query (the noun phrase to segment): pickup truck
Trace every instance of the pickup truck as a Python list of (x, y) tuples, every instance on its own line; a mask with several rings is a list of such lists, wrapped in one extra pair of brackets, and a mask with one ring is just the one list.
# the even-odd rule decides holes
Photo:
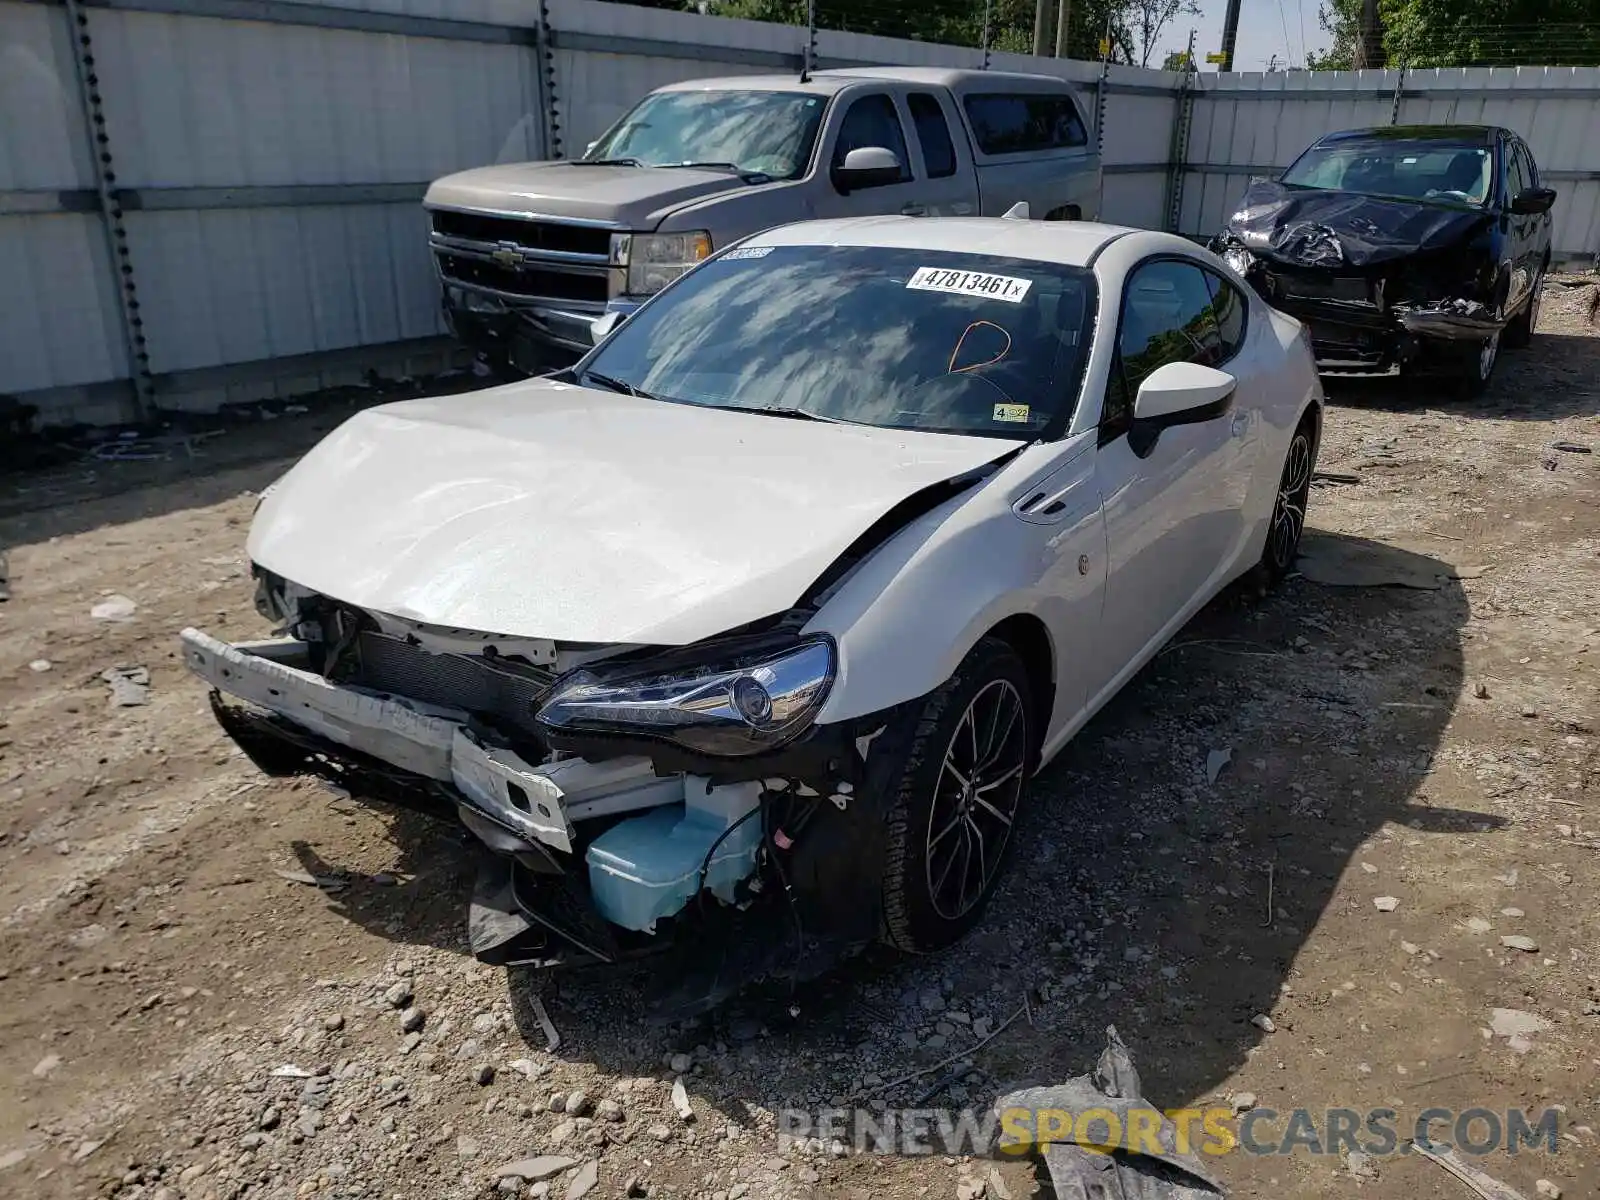
[(1044, 220), (1094, 219), (1102, 192), (1099, 154), (1082, 99), (1071, 85), (1054, 77), (991, 71), (923, 68), (870, 68), (684, 81), (649, 94), (574, 160), (506, 164), (458, 172), (433, 182), (424, 198), (446, 319), (457, 337), (496, 369), (532, 374), (568, 365), (593, 345), (593, 323), (609, 313), (625, 315), (713, 252), (767, 228), (807, 219), (878, 214), (1001, 215), (1020, 201)]

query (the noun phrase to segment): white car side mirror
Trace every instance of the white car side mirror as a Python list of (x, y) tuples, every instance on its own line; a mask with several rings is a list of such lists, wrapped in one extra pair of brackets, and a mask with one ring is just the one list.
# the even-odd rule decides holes
[(598, 345), (625, 320), (625, 314), (616, 311), (608, 312), (592, 321), (589, 327), (593, 345)]
[(1174, 362), (1159, 367), (1144, 380), (1138, 391), (1134, 406), (1135, 421), (1169, 425), (1196, 422), (1220, 416), (1236, 386), (1236, 379), (1227, 373), (1198, 363)]

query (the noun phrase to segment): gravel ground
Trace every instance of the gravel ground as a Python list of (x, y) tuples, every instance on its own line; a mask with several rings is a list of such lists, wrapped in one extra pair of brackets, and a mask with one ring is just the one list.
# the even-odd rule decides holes
[[(1422, 1107), (1561, 1108), (1558, 1152), (1491, 1153), (1477, 1165), (1527, 1195), (1600, 1195), (1600, 754), (1600, 339), (1584, 318), (1589, 287), (1552, 282), (1534, 347), (1506, 358), (1490, 395), (1470, 405), (1387, 384), (1335, 389), (1320, 468), (1336, 477), (1313, 493), (1319, 578), (1375, 561), (1428, 587), (1344, 587), (1296, 576), (1270, 597), (1229, 593), (1200, 615), (1038, 781), (1014, 870), (979, 932), (948, 954), (914, 962), (873, 955), (794, 995), (754, 995), (689, 1028), (647, 1028), (633, 990), (601, 979), (565, 981), (549, 1002), (564, 1042), (551, 1054), (525, 1001), (527, 980), (475, 964), (463, 947), (470, 846), (450, 828), (297, 781), (266, 781), (221, 736), (175, 654), (175, 631), (192, 623), (232, 638), (260, 635), (241, 549), (256, 491), (340, 417), (351, 398), (222, 435), (163, 461), (74, 464), (0, 479), (0, 545), (10, 546), (10, 598), (0, 619), (0, 1194), (158, 1200), (264, 1197), (874, 1197), (1027, 1196), (1037, 1185), (1025, 1165), (851, 1154), (822, 1142), (779, 1146), (776, 1110), (854, 1102), (963, 1108), (1018, 1080), (1058, 1081), (1087, 1070), (1114, 1022), (1159, 1106), (1396, 1108), (1402, 1129)], [(1465, 1185), (1415, 1154), (1365, 1160), (1300, 1151), (1279, 1158), (1232, 1153), (1214, 1164), (1234, 1195), (1469, 1200)], [(147, 703), (117, 707), (103, 671), (146, 670)], [(888, 1086), (955, 1053), (966, 1067)], [(1536, 1030), (1515, 1032), (1493, 1008), (1536, 1015)], [(969, 1048), (1020, 1010), (1026, 1014), (975, 1053)], [(1207, 759), (1223, 749), (1231, 760), (1208, 782)]]

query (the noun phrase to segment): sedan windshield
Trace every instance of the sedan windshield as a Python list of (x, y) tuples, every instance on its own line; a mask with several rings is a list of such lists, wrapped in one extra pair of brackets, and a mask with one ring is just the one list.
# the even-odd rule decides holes
[(1310, 147), (1282, 176), (1281, 183), (1302, 188), (1345, 191), (1380, 197), (1482, 206), (1490, 196), (1493, 163), (1492, 148), (1480, 141), (1364, 137), (1338, 140)]
[(1060, 430), (1070, 417), (1094, 308), (1093, 275), (1080, 268), (986, 255), (893, 248), (805, 245), (737, 248), (691, 272), (625, 322), (578, 370), (581, 384), (683, 403), (763, 412), (778, 416), (1031, 440), (1048, 427)]
[(661, 92), (647, 96), (593, 145), (582, 161), (627, 161), (646, 166), (675, 166), (713, 164), (779, 179), (798, 177), (807, 168), (823, 112), (825, 99), (816, 95), (782, 92), (713, 90)]

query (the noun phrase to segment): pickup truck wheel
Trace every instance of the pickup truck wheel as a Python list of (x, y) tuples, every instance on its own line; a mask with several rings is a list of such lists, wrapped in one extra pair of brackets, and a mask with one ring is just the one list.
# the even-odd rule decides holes
[(931, 952), (953, 943), (977, 923), (1006, 865), (1013, 826), (1024, 801), (1035, 735), (1027, 670), (1014, 649), (1001, 639), (984, 638), (951, 676), (922, 706), (904, 758), (892, 776), (883, 884), (883, 940), (904, 952)]
[(1531, 343), (1537, 324), (1544, 274), (1542, 268), (1534, 278), (1531, 294), (1523, 311), (1504, 330), (1504, 343), (1509, 348), (1518, 349), (1525, 348)]

